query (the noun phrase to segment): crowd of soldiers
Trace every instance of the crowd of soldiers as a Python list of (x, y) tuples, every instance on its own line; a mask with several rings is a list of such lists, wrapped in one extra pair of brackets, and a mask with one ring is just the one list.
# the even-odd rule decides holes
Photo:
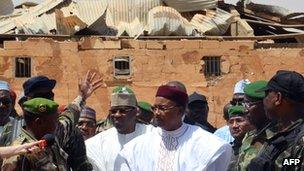
[[(178, 81), (171, 81), (158, 88), (153, 105), (147, 102), (137, 100), (135, 92), (128, 87), (123, 85), (115, 87), (111, 95), (110, 109), (106, 119), (100, 121), (96, 121), (96, 111), (85, 102), (91, 94), (103, 84), (102, 79), (96, 78), (96, 73), (89, 71), (79, 83), (79, 94), (70, 104), (57, 105), (53, 91), (57, 82), (45, 76), (34, 76), (23, 83), (23, 95), (17, 100), (23, 112), (18, 115), (15, 109), (16, 94), (5, 81), (0, 81), (0, 151), (2, 170), (104, 170), (178, 170), (182, 171), (187, 170), (251, 170), (268, 170), (304, 170), (303, 158), (304, 154), (304, 76), (294, 71), (279, 70), (269, 81), (259, 80), (252, 82), (248, 80), (241, 80), (235, 85), (231, 100), (223, 107), (223, 116), (226, 121), (226, 125), (218, 129), (213, 126), (207, 121), (209, 110), (207, 97), (199, 93), (195, 92), (188, 96), (186, 86)], [(54, 135), (55, 139), (52, 145), (40, 148), (45, 135)], [(18, 147), (19, 151), (2, 153), (2, 147)]]

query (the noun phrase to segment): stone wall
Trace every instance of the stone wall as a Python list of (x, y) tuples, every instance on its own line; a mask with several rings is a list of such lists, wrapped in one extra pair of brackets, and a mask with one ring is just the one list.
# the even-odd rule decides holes
[[(136, 93), (138, 100), (144, 100), (153, 103), (155, 93), (158, 86), (171, 80), (178, 80), (184, 82), (187, 88), (189, 94), (195, 91), (207, 95), (210, 109), (209, 117), (209, 121), (218, 127), (224, 124), (222, 116), (222, 107), (231, 99), (234, 85), (238, 80), (247, 78), (252, 81), (264, 79), (269, 79), (277, 70), (282, 69), (295, 70), (303, 74), (304, 72), (304, 48), (291, 48), (255, 49), (255, 41), (229, 41), (207, 40), (137, 40), (127, 39), (105, 40), (95, 37), (84, 38), (77, 42), (70, 41), (58, 42), (51, 39), (29, 39), (26, 41), (5, 41), (2, 49), (0, 49), (0, 80), (7, 80), (19, 95), (22, 90), (22, 84), (27, 78), (15, 78), (15, 57), (32, 57), (32, 76), (39, 75), (45, 75), (58, 81), (55, 90), (55, 100), (61, 104), (65, 104), (73, 100), (77, 93), (77, 83), (79, 78), (89, 69), (95, 70), (99, 76), (103, 78), (105, 85), (96, 91), (88, 101), (87, 104), (98, 111), (98, 118), (105, 118), (109, 105), (109, 97), (114, 85), (125, 84), (131, 87)], [(131, 76), (128, 78), (115, 78), (113, 75), (113, 58), (117, 56), (129, 56), (131, 59)], [(222, 75), (219, 77), (205, 78), (203, 72), (204, 63), (202, 59), (205, 56), (221, 56), (221, 67)]]

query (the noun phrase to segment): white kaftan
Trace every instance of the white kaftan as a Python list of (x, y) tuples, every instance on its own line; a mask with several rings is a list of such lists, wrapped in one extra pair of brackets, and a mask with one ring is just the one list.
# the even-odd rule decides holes
[(120, 153), (120, 156), (124, 158), (125, 165), (127, 166), (128, 170), (135, 171), (201, 171), (205, 170), (212, 171), (226, 171), (233, 151), (230, 145), (214, 135), (204, 130), (199, 127), (183, 123), (183, 124), (179, 129), (172, 131), (165, 131), (160, 128), (156, 128), (149, 132), (134, 139), (125, 145), (123, 149)]
[(135, 131), (129, 134), (122, 134), (118, 133), (116, 128), (114, 127), (107, 130), (98, 134), (91, 138), (85, 141), (87, 154), (89, 160), (92, 164), (93, 166), (93, 170), (104, 171), (113, 171), (124, 170), (120, 168), (123, 160), (118, 154), (125, 144), (134, 138), (144, 133), (145, 133), (149, 126), (148, 126), (141, 124), (136, 124)]

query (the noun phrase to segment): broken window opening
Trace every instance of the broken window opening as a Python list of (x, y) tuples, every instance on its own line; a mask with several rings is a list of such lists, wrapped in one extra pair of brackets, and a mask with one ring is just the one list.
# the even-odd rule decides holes
[(120, 57), (115, 57), (114, 60), (114, 75), (115, 77), (120, 76), (129, 76), (131, 75), (130, 66), (130, 57), (126, 56), (122, 56)]
[(219, 76), (221, 75), (221, 57), (219, 56), (205, 56), (207, 57), (203, 57), (204, 63), (205, 63), (204, 74), (206, 77), (210, 77)]
[(20, 78), (27, 77), (25, 78), (31, 77), (31, 58), (29, 57), (16, 57), (15, 60), (15, 77)]

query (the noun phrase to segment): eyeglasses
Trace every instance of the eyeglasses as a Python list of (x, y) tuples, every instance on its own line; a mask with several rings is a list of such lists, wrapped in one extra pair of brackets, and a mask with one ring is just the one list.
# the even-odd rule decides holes
[(79, 126), (82, 126), (93, 127), (97, 124), (96, 123), (92, 121), (80, 121), (76, 124)]
[(166, 107), (164, 106), (152, 106), (151, 108), (153, 112), (156, 112), (158, 110), (162, 112), (164, 112), (174, 108), (175, 107), (177, 106)]
[(109, 110), (110, 114), (114, 114), (118, 112), (121, 113), (128, 113), (134, 110), (136, 108), (119, 108), (115, 109), (111, 109)]
[(251, 102), (245, 102), (244, 105), (245, 108), (249, 108), (262, 102), (264, 101), (260, 100), (259, 101)]

